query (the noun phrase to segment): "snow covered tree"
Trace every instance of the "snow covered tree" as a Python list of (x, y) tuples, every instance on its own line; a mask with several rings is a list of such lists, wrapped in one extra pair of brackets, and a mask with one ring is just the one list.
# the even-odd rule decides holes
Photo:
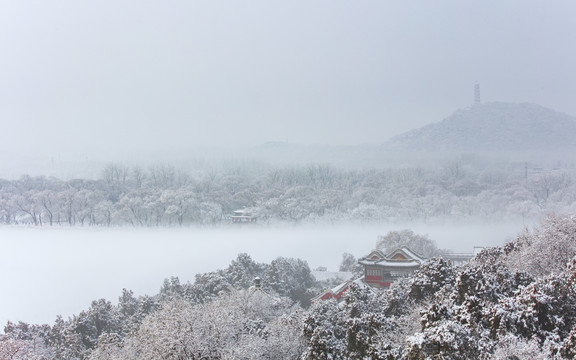
[[(297, 327), (291, 330), (284, 327), (282, 321), (278, 320), (282, 314), (293, 310), (289, 301), (273, 297), (261, 291), (242, 290), (224, 294), (213, 300), (202, 304), (193, 304), (183, 299), (178, 299), (165, 302), (160, 310), (147, 317), (136, 332), (122, 343), (115, 341), (106, 343), (105, 349), (93, 351), (91, 359), (103, 359), (102, 354), (110, 358), (127, 359), (219, 359), (246, 358), (247, 354), (251, 354), (253, 359), (272, 359), (271, 354), (264, 350), (274, 347), (276, 352), (281, 351), (290, 355), (286, 359), (294, 359), (298, 357), (290, 348), (301, 349), (301, 340), (296, 331)], [(284, 329), (290, 332), (289, 340), (281, 340), (280, 335)]]
[(286, 296), (299, 303), (304, 307), (310, 306), (310, 300), (314, 294), (314, 290), (315, 280), (307, 263), (300, 259), (278, 257), (270, 263), (265, 272), (263, 280), (264, 286), (270, 288), (281, 296)]
[(120, 360), (124, 358), (122, 353), (124, 344), (121, 336), (115, 333), (103, 333), (98, 339), (98, 344), (96, 348), (89, 354), (88, 359), (93, 360)]
[(0, 360), (7, 360), (28, 359), (27, 347), (25, 342), (21, 340), (9, 339), (0, 339)]
[(558, 274), (552, 274), (538, 280), (525, 287), (519, 289), (512, 299), (501, 304), (490, 313), (489, 318), (493, 327), (497, 328), (499, 333), (509, 332), (526, 341), (531, 340), (537, 340), (540, 346), (549, 348), (554, 353), (562, 353), (567, 354), (571, 353), (566, 347), (572, 340), (576, 326), (576, 257), (564, 271)]
[(225, 277), (231, 285), (238, 289), (246, 289), (252, 286), (254, 278), (259, 277), (263, 277), (266, 267), (264, 264), (256, 263), (247, 253), (242, 253), (237, 256), (237, 258), (231, 262), (227, 269), (223, 271)]
[(576, 325), (569, 334), (564, 340), (558, 350), (560, 355), (567, 359), (572, 359), (576, 358)]
[(386, 321), (381, 311), (382, 305), (371, 288), (352, 283), (344, 298), (343, 309), (346, 314), (346, 347), (345, 354), (347, 359), (365, 359), (368, 355), (374, 351), (374, 347), (378, 345), (379, 335), (379, 331), (383, 326)]
[(339, 271), (344, 272), (351, 272), (354, 278), (362, 276), (364, 268), (359, 264), (357, 259), (352, 254), (348, 253), (344, 253), (342, 256), (342, 260), (339, 267)]
[(344, 359), (344, 355), (346, 347), (346, 320), (335, 300), (327, 300), (314, 303), (303, 320), (303, 334), (306, 339), (307, 348), (301, 358), (307, 360), (336, 359)]
[(174, 276), (165, 279), (159, 293), (161, 301), (167, 301), (176, 299), (184, 296), (184, 289), (180, 282), (179, 277)]
[(13, 323), (9, 321), (4, 328), (4, 335), (0, 335), (0, 359), (15, 359), (38, 360), (46, 358), (50, 358), (54, 355), (49, 343), (50, 325), (33, 325), (23, 322)]
[(430, 239), (427, 235), (419, 235), (410, 230), (404, 229), (406, 230), (395, 231), (391, 231), (387, 234), (379, 237), (376, 248), (384, 251), (385, 252), (390, 251), (405, 246), (411, 250), (427, 258), (436, 257), (447, 252), (444, 250), (438, 249), (434, 241)]
[[(433, 297), (428, 297), (430, 304), (422, 311), (421, 324), (421, 331), (407, 338), (406, 355), (408, 359), (421, 359), (430, 357), (458, 359), (481, 358), (492, 351), (500, 335), (494, 327), (499, 320), (489, 315), (502, 303), (509, 302), (519, 289), (530, 284), (532, 278), (526, 274), (509, 271), (504, 262), (504, 251), (498, 248), (484, 250), (470, 262), (456, 271), (437, 271), (439, 263), (431, 267), (431, 274), (446, 274), (444, 284)], [(423, 285), (430, 284), (434, 289), (434, 282), (423, 281)], [(429, 287), (424, 285), (423, 291)], [(416, 290), (415, 294), (422, 293)]]
[(410, 288), (409, 296), (412, 301), (427, 301), (432, 300), (434, 296), (438, 294), (439, 291), (448, 286), (449, 287), (454, 283), (456, 271), (449, 262), (441, 258), (439, 259), (432, 259), (424, 263), (421, 267), (408, 281)]
[(558, 273), (564, 270), (567, 264), (576, 254), (576, 215), (570, 215), (561, 216), (557, 215), (551, 215), (546, 218), (537, 226), (532, 231), (526, 230), (514, 241), (507, 244), (504, 250), (508, 253), (507, 261), (508, 265), (515, 269), (527, 272), (535, 276), (544, 276), (553, 273)]
[(196, 274), (194, 283), (185, 290), (185, 297), (190, 301), (197, 303), (203, 303), (216, 298), (221, 294), (228, 293), (233, 289), (232, 285), (228, 282), (222, 274), (218, 272), (208, 272), (210, 273)]
[(141, 311), (140, 306), (139, 300), (134, 296), (133, 292), (125, 289), (123, 289), (122, 294), (119, 298), (119, 301), (117, 307), (117, 313), (120, 331), (119, 332), (122, 336), (130, 333), (138, 327), (143, 318)]
[(495, 360), (523, 359), (540, 360), (548, 360), (553, 358), (552, 353), (547, 349), (542, 349), (537, 340), (524, 340), (512, 335), (504, 338), (499, 341), (492, 355), (488, 356), (488, 359)]
[(84, 311), (65, 322), (59, 319), (54, 326), (50, 335), (50, 342), (53, 348), (55, 348), (58, 359), (85, 358), (98, 344), (98, 340), (101, 335), (105, 333), (121, 333), (120, 317), (118, 316), (117, 309), (108, 301), (103, 299), (93, 301), (89, 309)]

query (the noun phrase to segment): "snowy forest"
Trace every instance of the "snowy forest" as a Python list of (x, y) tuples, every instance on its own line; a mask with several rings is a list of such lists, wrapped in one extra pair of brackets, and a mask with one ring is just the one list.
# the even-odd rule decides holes
[(447, 160), (435, 167), (413, 167), (378, 169), (344, 169), (325, 164), (312, 164), (300, 166), (276, 166), (255, 161), (201, 168), (195, 171), (187, 171), (169, 164), (160, 164), (145, 168), (112, 163), (103, 167), (100, 178), (63, 180), (53, 177), (25, 176), (12, 180), (0, 180), (0, 224), (29, 224), (39, 226), (157, 226), (218, 225), (228, 223), (234, 210), (249, 210), (262, 224), (281, 223), (390, 222), (426, 221), (448, 219), (463, 220), (475, 218), (483, 220), (529, 219), (536, 220), (549, 213), (576, 213), (576, 185), (574, 170), (568, 166), (552, 168), (533, 167), (523, 162), (489, 162), (480, 158), (464, 156), (453, 160)]
[[(411, 277), (399, 280), (385, 291), (352, 285), (341, 303), (331, 300), (309, 303), (312, 296), (334, 283), (316, 281), (305, 261), (280, 257), (267, 264), (257, 263), (247, 254), (241, 254), (225, 269), (197, 275), (193, 283), (182, 284), (177, 277), (166, 279), (157, 295), (136, 297), (130, 290), (124, 290), (115, 304), (106, 299), (95, 300), (88, 309), (67, 319), (58, 316), (53, 325), (40, 325), (8, 321), (0, 338), (0, 359), (341, 359), (572, 359), (576, 354), (576, 216), (551, 215), (532, 229), (525, 229), (513, 240), (500, 247), (486, 248), (465, 265), (455, 266), (440, 257), (430, 259)], [(355, 262), (345, 253), (340, 270), (356, 271)], [(261, 278), (261, 287), (252, 284), (255, 278)]]

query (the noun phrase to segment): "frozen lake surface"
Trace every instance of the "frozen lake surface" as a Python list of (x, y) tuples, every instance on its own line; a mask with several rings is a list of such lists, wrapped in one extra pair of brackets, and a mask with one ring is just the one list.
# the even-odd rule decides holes
[(178, 276), (181, 282), (193, 281), (196, 274), (224, 268), (241, 252), (248, 253), (255, 261), (268, 263), (279, 256), (300, 258), (307, 261), (311, 269), (324, 265), (330, 270), (337, 270), (343, 253), (348, 252), (358, 257), (368, 254), (374, 247), (378, 236), (393, 230), (410, 229), (419, 234), (427, 234), (442, 248), (448, 248), (458, 252), (471, 252), (474, 246), (489, 246), (500, 245), (517, 235), (523, 228), (523, 224), (457, 225), (394, 225), (358, 226), (255, 228), (247, 227), (219, 228), (145, 229), (123, 228), (119, 229), (89, 228), (29, 228), (7, 227), (0, 228), (0, 327), (9, 320), (52, 324), (58, 314), (66, 318), (88, 308), (92, 300), (104, 298), (116, 304), (123, 288), (134, 291), (135, 295), (156, 294), (167, 277)]

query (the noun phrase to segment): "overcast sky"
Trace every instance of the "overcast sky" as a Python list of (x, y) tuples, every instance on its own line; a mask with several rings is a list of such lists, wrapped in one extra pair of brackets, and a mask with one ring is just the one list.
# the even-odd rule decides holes
[(533, 102), (576, 116), (576, 20), (576, 1), (503, 1), (385, 1), (275, 1), (265, 0), (231, 1), (61, 0), (53, 1), (9, 0), (0, 2), (0, 150), (4, 153), (57, 154), (64, 151), (89, 152), (104, 149), (125, 150), (229, 145), (255, 146), (271, 140), (308, 144), (341, 144), (380, 143), (392, 136), (443, 118), (473, 102), (473, 86), (477, 80), (481, 85), (483, 101)]

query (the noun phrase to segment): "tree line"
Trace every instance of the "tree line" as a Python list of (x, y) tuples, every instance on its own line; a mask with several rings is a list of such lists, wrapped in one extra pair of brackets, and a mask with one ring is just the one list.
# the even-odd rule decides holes
[(145, 168), (111, 164), (104, 167), (99, 178), (64, 180), (52, 177), (24, 175), (14, 180), (0, 179), (0, 224), (29, 224), (37, 226), (159, 226), (214, 225), (230, 222), (230, 216), (235, 210), (248, 209), (262, 223), (286, 222), (293, 223), (316, 222), (384, 222), (443, 219), (466, 219), (477, 218), (493, 220), (525, 218), (534, 219), (551, 212), (562, 213), (576, 211), (576, 184), (573, 173), (567, 170), (538, 171), (529, 175), (522, 167), (492, 169), (488, 167), (480, 168), (456, 162), (433, 168), (414, 167), (410, 168), (347, 170), (321, 164), (286, 167), (237, 167), (186, 172), (169, 165), (159, 165)]
[[(193, 327), (204, 332), (198, 342), (208, 342), (203, 346), (212, 348), (223, 347), (224, 338), (220, 343), (216, 341), (216, 332), (234, 337), (244, 333), (261, 336), (268, 330), (265, 326), (267, 322), (300, 309), (309, 307), (311, 298), (325, 287), (333, 285), (330, 281), (317, 282), (306, 262), (299, 259), (279, 257), (268, 264), (255, 262), (248, 254), (239, 254), (226, 269), (196, 275), (193, 282), (181, 283), (178, 277), (166, 278), (156, 295), (135, 296), (132, 291), (124, 289), (116, 305), (106, 299), (94, 300), (88, 309), (65, 319), (58, 315), (53, 325), (40, 325), (9, 321), (4, 328), (4, 334), (0, 336), (0, 360), (11, 359), (84, 359), (90, 358), (111, 359), (108, 347), (115, 346), (138, 333), (147, 338), (146, 342), (155, 339), (155, 346), (169, 337), (176, 336), (172, 341), (178, 341), (177, 332), (189, 330)], [(197, 316), (207, 316), (191, 325), (174, 327), (175, 316), (182, 319), (184, 315), (181, 311), (191, 312)], [(155, 349), (148, 354), (134, 355), (138, 358), (158, 359), (166, 357)], [(170, 328), (164, 337), (158, 337), (160, 322)], [(217, 349), (206, 355), (187, 358), (212, 358), (223, 349)], [(255, 291), (254, 279), (259, 277), (262, 285)], [(217, 323), (224, 317), (229, 323)], [(232, 312), (235, 319), (226, 319)], [(161, 347), (162, 351), (171, 352), (168, 348)], [(199, 355), (203, 350), (194, 349)]]

